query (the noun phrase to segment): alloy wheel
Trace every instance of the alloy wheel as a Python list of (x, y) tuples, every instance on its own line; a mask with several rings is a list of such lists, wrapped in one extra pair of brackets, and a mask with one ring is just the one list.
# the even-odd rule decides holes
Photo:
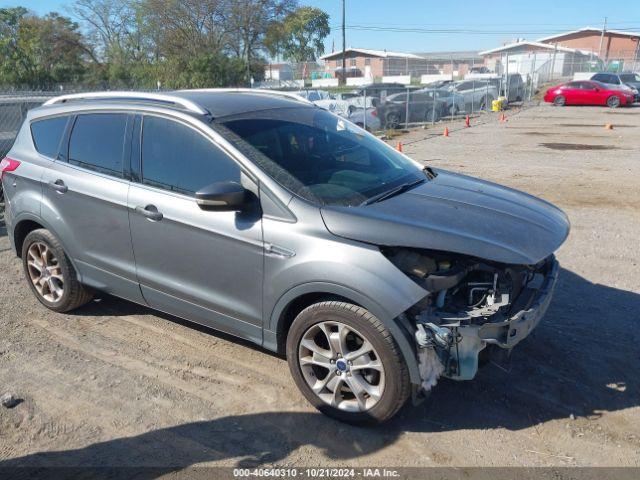
[(311, 389), (323, 402), (338, 409), (350, 412), (364, 412), (376, 405), (381, 398), (385, 388), (385, 373), (380, 357), (371, 343), (358, 331), (340, 322), (326, 321), (311, 326), (303, 336), (298, 349), (298, 360), (304, 378)]
[(64, 292), (64, 281), (61, 267), (51, 248), (43, 242), (34, 242), (29, 248), (27, 254), (27, 264), (29, 276), (36, 290), (47, 302), (54, 303), (58, 302), (61, 298)]

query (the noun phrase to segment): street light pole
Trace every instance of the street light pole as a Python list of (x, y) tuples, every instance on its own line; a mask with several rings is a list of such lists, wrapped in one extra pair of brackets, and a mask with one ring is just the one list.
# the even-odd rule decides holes
[(345, 16), (345, 0), (342, 0), (342, 42), (343, 46), (342, 53), (342, 72), (346, 79), (346, 39)]
[(605, 17), (604, 20), (603, 28), (601, 34), (599, 48), (599, 57), (602, 61), (602, 51), (604, 39), (604, 37), (607, 25), (607, 17)]

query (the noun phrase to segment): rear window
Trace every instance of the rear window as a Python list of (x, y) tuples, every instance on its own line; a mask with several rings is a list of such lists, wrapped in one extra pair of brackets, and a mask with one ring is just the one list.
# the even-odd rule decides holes
[(123, 176), (123, 153), (127, 116), (123, 114), (104, 114), (84, 114), (78, 116), (73, 128), (69, 143), (69, 163), (110, 175)]
[(35, 147), (39, 153), (48, 157), (55, 158), (57, 155), (62, 137), (69, 117), (64, 116), (35, 121), (31, 123), (31, 132)]

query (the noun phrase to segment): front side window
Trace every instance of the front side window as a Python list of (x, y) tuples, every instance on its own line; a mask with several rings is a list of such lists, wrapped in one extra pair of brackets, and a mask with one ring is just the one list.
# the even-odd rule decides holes
[(40, 154), (53, 158), (57, 156), (61, 140), (68, 120), (67, 116), (34, 121), (31, 125), (31, 132), (35, 147)]
[(216, 121), (234, 133), (228, 137), (258, 151), (256, 155), (249, 155), (255, 162), (284, 187), (317, 204), (324, 205), (358, 205), (377, 195), (404, 184), (424, 180), (425, 176), (421, 169), (401, 154), (348, 122), (321, 109), (304, 107), (270, 110), (220, 119)]
[(68, 163), (107, 174), (121, 177), (123, 173), (123, 152), (127, 118), (127, 114), (111, 113), (102, 113), (98, 114), (83, 114), (77, 116), (69, 141)]
[(196, 130), (178, 122), (161, 117), (145, 116), (143, 120), (142, 133), (142, 183), (152, 186), (184, 194), (191, 195), (204, 187), (216, 182), (233, 181), (240, 183), (240, 168), (227, 154)]

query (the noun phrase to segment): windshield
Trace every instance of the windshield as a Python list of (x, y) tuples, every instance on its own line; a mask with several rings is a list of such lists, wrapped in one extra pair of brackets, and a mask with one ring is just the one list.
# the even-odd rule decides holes
[(218, 119), (219, 123), (230, 130), (270, 160), (277, 168), (260, 161), (256, 162), (280, 184), (306, 199), (325, 205), (359, 205), (371, 198), (405, 184), (426, 178), (419, 167), (395, 150), (349, 122), (318, 108), (303, 107), (271, 110)]
[(640, 82), (640, 75), (631, 73), (629, 74), (620, 74), (620, 79), (624, 82)]

